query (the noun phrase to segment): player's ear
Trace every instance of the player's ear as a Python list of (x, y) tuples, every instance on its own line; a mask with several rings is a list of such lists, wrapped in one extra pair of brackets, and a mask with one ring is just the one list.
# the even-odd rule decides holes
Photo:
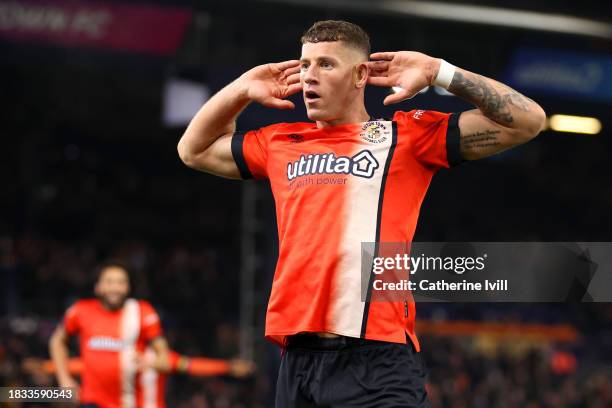
[(366, 86), (369, 73), (369, 66), (364, 62), (355, 65), (354, 72), (355, 88), (363, 88)]

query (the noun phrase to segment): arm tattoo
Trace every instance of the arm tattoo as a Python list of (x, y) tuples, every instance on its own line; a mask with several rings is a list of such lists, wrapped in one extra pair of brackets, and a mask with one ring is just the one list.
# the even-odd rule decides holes
[(534, 103), (534, 101), (514, 91), (511, 92), (511, 93), (504, 95), (504, 99), (507, 103), (512, 105), (520, 109), (525, 112), (530, 112), (529, 102)]
[(487, 130), (475, 133), (462, 136), (460, 142), (460, 146), (462, 150), (475, 150), (492, 147), (498, 146), (501, 144), (498, 139), (497, 135), (502, 132), (499, 130)]
[(505, 86), (507, 93), (503, 94), (478, 75), (471, 75), (467, 76), (456, 70), (448, 90), (452, 93), (478, 106), (485, 115), (496, 122), (504, 124), (511, 124), (514, 120), (512, 113), (511, 107), (515, 107), (525, 112), (530, 112), (529, 103), (534, 102), (510, 88)]

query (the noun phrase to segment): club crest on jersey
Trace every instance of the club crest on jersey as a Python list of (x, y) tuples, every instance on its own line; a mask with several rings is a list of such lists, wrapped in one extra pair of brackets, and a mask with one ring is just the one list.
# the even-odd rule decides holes
[(363, 140), (371, 143), (378, 144), (385, 142), (387, 140), (388, 136), (384, 134), (387, 128), (387, 127), (383, 122), (377, 121), (369, 121), (364, 123), (362, 127), (362, 132), (360, 135)]
[(287, 164), (287, 176), (288, 180), (292, 180), (298, 177), (309, 175), (324, 174), (351, 174), (358, 177), (369, 178), (373, 176), (375, 171), (380, 165), (372, 153), (368, 150), (363, 150), (351, 157), (345, 156), (335, 156), (334, 153), (301, 155), (299, 160)]

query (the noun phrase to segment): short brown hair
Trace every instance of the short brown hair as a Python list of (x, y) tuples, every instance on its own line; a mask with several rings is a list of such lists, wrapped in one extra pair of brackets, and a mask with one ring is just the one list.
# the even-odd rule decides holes
[(336, 20), (317, 21), (304, 33), (301, 39), (301, 44), (310, 43), (325, 42), (342, 41), (351, 46), (365, 53), (368, 58), (370, 54), (370, 40), (368, 35), (362, 28), (355, 24), (346, 21)]

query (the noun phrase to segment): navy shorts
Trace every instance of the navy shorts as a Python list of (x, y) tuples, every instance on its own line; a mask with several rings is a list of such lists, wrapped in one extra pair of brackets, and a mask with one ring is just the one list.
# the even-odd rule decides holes
[(300, 334), (289, 337), (281, 361), (277, 385), (276, 408), (330, 407), (366, 407), (370, 408), (395, 407), (430, 407), (425, 387), (426, 370), (421, 357), (409, 340), (407, 344), (402, 344), (345, 337), (327, 339), (311, 334)]

